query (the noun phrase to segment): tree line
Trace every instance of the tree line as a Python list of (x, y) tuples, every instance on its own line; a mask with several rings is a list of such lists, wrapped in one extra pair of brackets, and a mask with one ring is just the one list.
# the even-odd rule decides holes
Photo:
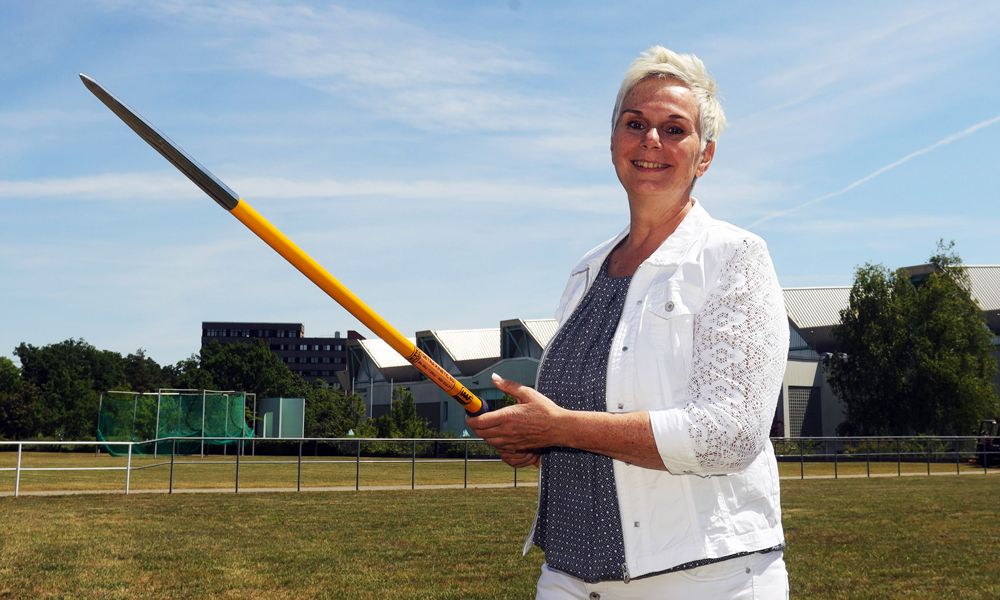
[[(407, 388), (396, 387), (391, 413), (370, 420), (366, 414), (364, 401), (360, 396), (343, 392), (320, 381), (308, 381), (290, 370), (263, 342), (223, 345), (216, 342), (206, 346), (198, 353), (173, 365), (161, 366), (141, 349), (126, 356), (116, 352), (99, 349), (81, 339), (71, 339), (40, 347), (25, 343), (19, 344), (14, 352), (20, 363), (20, 367), (7, 357), (0, 357), (0, 439), (95, 440), (100, 397), (106, 391), (154, 392), (160, 389), (218, 389), (251, 392), (259, 397), (305, 397), (305, 437), (344, 437), (350, 432), (359, 437), (430, 437), (433, 433), (427, 422), (418, 417), (412, 395)], [(247, 414), (248, 424), (254, 416)]]

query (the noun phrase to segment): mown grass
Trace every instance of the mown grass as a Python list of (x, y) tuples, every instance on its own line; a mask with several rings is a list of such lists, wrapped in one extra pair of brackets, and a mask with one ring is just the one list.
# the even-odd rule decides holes
[[(251, 494), (120, 495), (0, 498), (0, 598), (153, 598), (176, 597), (271, 598), (530, 598), (542, 557), (536, 550), (522, 559), (519, 550), (533, 512), (535, 489), (497, 489), (334, 492)], [(896, 598), (999, 598), (1000, 590), (995, 564), (1000, 552), (997, 523), (1000, 518), (1000, 476), (784, 481), (783, 490), (784, 523), (788, 540), (786, 555), (794, 598), (841, 599)]]

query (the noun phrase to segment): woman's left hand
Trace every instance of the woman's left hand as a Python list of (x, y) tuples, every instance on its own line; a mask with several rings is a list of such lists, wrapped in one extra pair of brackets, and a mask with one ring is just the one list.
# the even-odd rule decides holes
[(493, 381), (497, 388), (516, 399), (518, 404), (513, 405), (475, 417), (467, 417), (467, 424), (475, 430), (478, 435), (503, 454), (522, 455), (537, 449), (560, 445), (560, 419), (567, 411), (556, 404), (536, 390), (512, 381), (507, 381), (494, 374)]

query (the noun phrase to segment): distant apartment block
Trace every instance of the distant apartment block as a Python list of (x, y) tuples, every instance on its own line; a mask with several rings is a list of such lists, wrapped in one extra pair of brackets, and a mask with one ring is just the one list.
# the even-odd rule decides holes
[(201, 348), (213, 342), (222, 344), (264, 342), (272, 352), (294, 372), (309, 380), (322, 380), (337, 388), (341, 387), (337, 372), (347, 370), (347, 340), (363, 340), (364, 336), (350, 329), (343, 338), (338, 330), (332, 337), (306, 337), (303, 325), (299, 323), (217, 322), (202, 322)]

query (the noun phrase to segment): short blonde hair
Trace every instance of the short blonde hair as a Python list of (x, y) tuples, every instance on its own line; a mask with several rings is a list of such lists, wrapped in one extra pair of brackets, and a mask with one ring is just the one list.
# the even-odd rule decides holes
[(726, 126), (726, 118), (717, 96), (717, 88), (716, 83), (698, 57), (692, 54), (679, 54), (661, 46), (653, 46), (641, 53), (627, 69), (617, 97), (612, 118), (612, 131), (616, 125), (619, 118), (624, 98), (635, 85), (648, 77), (668, 77), (677, 79), (689, 87), (695, 96), (699, 110), (699, 132), (701, 139), (702, 149), (709, 142), (716, 140)]

